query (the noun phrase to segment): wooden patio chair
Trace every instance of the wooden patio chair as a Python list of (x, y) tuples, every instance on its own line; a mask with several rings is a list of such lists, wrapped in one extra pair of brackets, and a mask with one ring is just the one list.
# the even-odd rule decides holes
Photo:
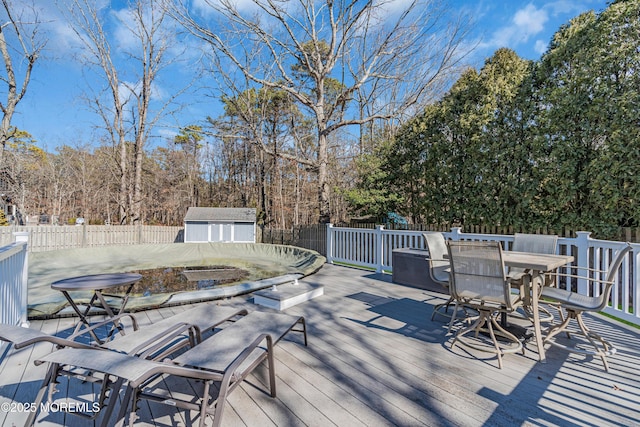
[[(589, 276), (581, 276), (561, 273), (560, 277), (575, 278), (584, 280), (593, 285), (591, 296), (555, 287), (545, 287), (542, 292), (542, 297), (545, 301), (557, 308), (561, 319), (561, 323), (551, 326), (547, 332), (544, 342), (567, 350), (571, 352), (597, 356), (601, 358), (605, 371), (609, 370), (608, 363), (606, 357), (615, 354), (616, 350), (612, 343), (606, 340), (598, 334), (592, 331), (585, 325), (582, 316), (583, 312), (599, 312), (608, 304), (612, 286), (616, 282), (618, 271), (624, 259), (632, 249), (632, 245), (628, 243), (619, 250), (611, 262), (606, 272), (599, 270), (580, 267), (573, 267), (588, 271)], [(568, 329), (571, 319), (575, 319), (578, 329), (573, 331), (583, 337), (587, 342), (576, 343), (572, 345), (565, 345), (552, 338), (564, 331), (569, 339), (571, 336)], [(570, 290), (571, 283), (566, 284)], [(580, 346), (589, 343), (588, 347)], [(566, 316), (562, 311), (566, 310)]]
[[(465, 241), (455, 242), (451, 241), (448, 245), (449, 258), (451, 262), (451, 293), (455, 299), (456, 307), (463, 306), (472, 308), (478, 312), (478, 316), (473, 324), (458, 331), (452, 343), (452, 348), (459, 342), (464, 345), (478, 350), (497, 354), (499, 368), (502, 368), (502, 356), (507, 353), (524, 352), (524, 348), (517, 337), (502, 327), (496, 319), (498, 314), (504, 312), (508, 313), (514, 311), (522, 302), (520, 295), (512, 294), (510, 284), (505, 274), (505, 268), (502, 256), (502, 250), (499, 242), (471, 242)], [(464, 337), (469, 333), (474, 333), (475, 338)], [(488, 333), (490, 340), (486, 339), (484, 332)], [(504, 338), (499, 341), (495, 335)]]
[[(213, 426), (220, 426), (227, 396), (264, 360), (268, 361), (270, 395), (275, 398), (276, 390), (273, 351), (273, 346), (290, 331), (303, 332), (305, 347), (307, 343), (306, 325), (303, 317), (271, 312), (252, 312), (173, 359), (159, 362), (120, 353), (71, 348), (53, 352), (36, 361), (37, 365), (49, 361), (50, 367), (42, 387), (55, 383), (60, 367), (67, 366), (102, 373), (115, 378), (112, 397), (101, 421), (101, 425), (109, 425), (111, 416), (118, 399), (115, 397), (126, 382), (126, 389), (117, 419), (124, 419), (130, 406), (129, 423), (134, 424), (139, 400), (144, 399), (180, 408), (200, 411), (199, 425), (203, 426), (207, 415), (213, 416)], [(191, 395), (187, 400), (171, 397), (165, 389), (165, 381), (154, 381), (161, 375), (175, 376), (193, 380), (200, 380), (202, 391), (195, 402)], [(218, 397), (210, 397), (212, 382), (220, 382)], [(293, 329), (300, 324), (302, 329)]]

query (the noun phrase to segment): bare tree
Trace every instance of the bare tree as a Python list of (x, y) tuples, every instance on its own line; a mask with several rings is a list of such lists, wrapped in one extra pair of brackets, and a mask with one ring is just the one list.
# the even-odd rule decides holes
[[(37, 14), (34, 8), (26, 8), (22, 1), (17, 6), (11, 0), (2, 0), (0, 31), (0, 52), (4, 65), (4, 72), (0, 74), (0, 80), (5, 87), (6, 93), (6, 99), (0, 100), (0, 109), (2, 113), (2, 119), (0, 123), (0, 165), (2, 165), (3, 156), (6, 143), (14, 136), (17, 129), (10, 124), (17, 106), (25, 95), (30, 81), (33, 68), (46, 42), (39, 37), (39, 24)], [(33, 12), (27, 15), (27, 11)]]
[(127, 41), (114, 48), (113, 34), (108, 34), (106, 28), (108, 24), (108, 6), (101, 8), (93, 0), (70, 0), (65, 4), (67, 16), (73, 30), (81, 41), (84, 48), (80, 59), (93, 70), (99, 69), (107, 84), (103, 91), (94, 91), (90, 97), (90, 107), (102, 118), (103, 124), (114, 146), (119, 148), (120, 181), (119, 202), (120, 223), (128, 222), (135, 224), (141, 221), (143, 194), (142, 171), (145, 146), (153, 129), (172, 103), (184, 90), (178, 90), (152, 108), (156, 80), (160, 72), (173, 61), (166, 54), (171, 45), (172, 32), (166, 25), (166, 13), (157, 0), (136, 0), (129, 3), (129, 7), (118, 15), (118, 23), (127, 35)]
[[(465, 21), (458, 19), (450, 20), (447, 9), (440, 7), (443, 2), (417, 0), (408, 2), (384, 1), (328, 0), (324, 1), (302, 0), (287, 2), (272, 0), (254, 0), (240, 3), (229, 0), (203, 0), (197, 3), (176, 0), (168, 3), (173, 15), (194, 35), (211, 45), (213, 54), (224, 58), (220, 71), (226, 72), (233, 66), (253, 85), (285, 90), (313, 119), (316, 127), (316, 148), (313, 163), (318, 179), (319, 222), (329, 222), (331, 218), (328, 172), (330, 134), (346, 126), (359, 126), (377, 120), (397, 119), (411, 108), (428, 100), (440, 81), (451, 77), (450, 73), (461, 58), (462, 40), (466, 33)], [(352, 108), (358, 93), (371, 101), (367, 109)]]
[[(125, 106), (128, 100), (126, 96), (121, 93), (121, 83), (117, 68), (112, 59), (111, 46), (95, 3), (88, 0), (74, 0), (67, 5), (68, 19), (74, 32), (82, 44), (83, 48), (81, 56), (81, 60), (92, 69), (99, 68), (102, 72), (107, 86), (103, 93), (94, 93), (90, 101), (90, 106), (101, 118), (113, 145), (119, 148), (120, 182), (119, 201), (119, 215), (121, 221), (125, 221), (128, 213), (128, 205), (127, 197), (129, 193), (128, 174), (129, 165), (126, 141), (128, 130), (125, 120)], [(108, 95), (110, 102), (105, 101)]]

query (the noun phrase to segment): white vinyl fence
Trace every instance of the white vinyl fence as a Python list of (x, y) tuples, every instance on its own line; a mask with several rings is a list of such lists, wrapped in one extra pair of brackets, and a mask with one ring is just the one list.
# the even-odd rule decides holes
[[(391, 272), (393, 268), (392, 263), (392, 253), (394, 249), (407, 248), (425, 249), (424, 239), (421, 231), (387, 230), (381, 225), (374, 229), (366, 229), (335, 227), (330, 224), (327, 229), (327, 262), (353, 265), (374, 269), (378, 272)], [(640, 244), (633, 244), (633, 249), (623, 263), (611, 296), (611, 305), (603, 311), (619, 318), (640, 325), (640, 287), (638, 283), (638, 257), (640, 253)], [(622, 242), (608, 241), (592, 239), (589, 232), (578, 232), (576, 238), (558, 238), (558, 253), (571, 255), (575, 258), (572, 266), (594, 268), (605, 271), (616, 250), (622, 246)], [(510, 249), (514, 237), (507, 235), (462, 233), (461, 228), (455, 227), (449, 232), (443, 233), (447, 239), (462, 240), (501, 241), (504, 250)], [(576, 280), (575, 282), (562, 284), (565, 286), (572, 286), (573, 290), (586, 295), (597, 295), (600, 289), (592, 289), (586, 280)], [(573, 269), (572, 273), (581, 274), (580, 270)], [(560, 269), (565, 271), (571, 267)]]
[(76, 226), (72, 225), (64, 226), (43, 225), (38, 226), (22, 226), (0, 227), (0, 247), (13, 242), (13, 233), (18, 232), (25, 232), (29, 234), (29, 252), (36, 252), (74, 248), (97, 247), (111, 245), (125, 245), (149, 243), (153, 244), (182, 242), (184, 227), (178, 226), (123, 225), (86, 225)]

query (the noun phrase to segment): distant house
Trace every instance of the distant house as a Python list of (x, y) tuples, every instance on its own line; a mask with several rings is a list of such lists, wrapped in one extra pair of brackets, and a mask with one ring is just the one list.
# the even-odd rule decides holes
[(256, 229), (256, 209), (248, 208), (223, 208), (201, 207), (189, 207), (184, 220), (185, 225), (184, 242), (230, 242), (255, 243)]
[(8, 171), (4, 170), (0, 170), (0, 210), (2, 210), (5, 216), (10, 223), (14, 223), (17, 219), (18, 216), (17, 207), (13, 202), (11, 195), (11, 190), (14, 186), (15, 182)]

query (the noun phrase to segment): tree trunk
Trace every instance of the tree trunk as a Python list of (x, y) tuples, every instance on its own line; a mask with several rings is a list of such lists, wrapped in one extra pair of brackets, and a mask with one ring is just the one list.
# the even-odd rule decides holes
[(126, 208), (128, 205), (127, 201), (128, 197), (129, 189), (127, 177), (127, 147), (125, 141), (122, 136), (120, 139), (120, 178), (119, 201), (119, 222), (122, 226), (127, 220), (127, 210)]
[(330, 210), (330, 196), (328, 180), (328, 156), (327, 137), (325, 133), (321, 131), (318, 137), (318, 187), (319, 195), (318, 199), (319, 203), (319, 223), (323, 224), (330, 223), (331, 219)]

